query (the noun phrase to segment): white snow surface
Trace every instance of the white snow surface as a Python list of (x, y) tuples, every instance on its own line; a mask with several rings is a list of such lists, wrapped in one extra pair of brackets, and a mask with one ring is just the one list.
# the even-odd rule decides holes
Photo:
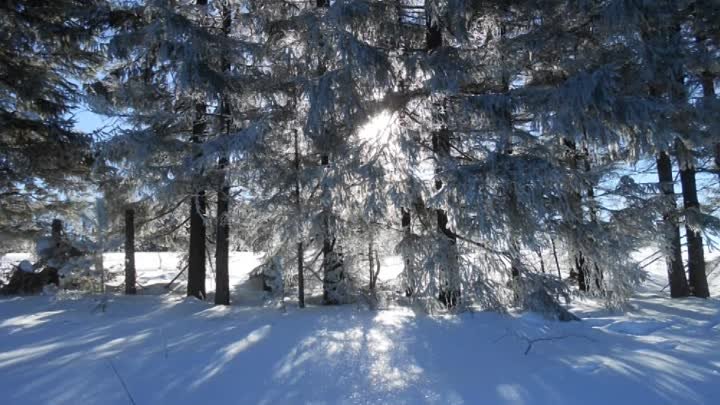
[[(137, 253), (138, 281), (143, 285), (138, 296), (111, 295), (106, 303), (97, 295), (50, 295), (0, 298), (0, 403), (5, 405), (246, 404), (270, 405), (283, 404), (435, 404), (450, 405), (469, 404), (557, 405), (568, 404), (717, 404), (720, 397), (720, 301), (716, 298), (670, 300), (667, 290), (660, 291), (667, 281), (662, 260), (650, 267), (650, 278), (625, 313), (612, 313), (589, 301), (574, 303), (571, 309), (584, 321), (567, 323), (552, 322), (534, 314), (480, 312), (433, 316), (401, 306), (377, 311), (354, 305), (297, 309), (291, 301), (284, 305), (263, 305), (263, 293), (249, 286), (246, 275), (260, 260), (251, 254), (234, 254), (231, 260), (232, 307), (221, 307), (182, 296), (183, 286), (171, 294), (162, 286), (176, 275), (177, 254)], [(121, 271), (122, 254), (107, 254), (105, 260), (110, 271)], [(710, 275), (711, 294), (720, 295), (720, 269)], [(16, 254), (0, 258), (0, 266), (18, 262), (28, 255)]]

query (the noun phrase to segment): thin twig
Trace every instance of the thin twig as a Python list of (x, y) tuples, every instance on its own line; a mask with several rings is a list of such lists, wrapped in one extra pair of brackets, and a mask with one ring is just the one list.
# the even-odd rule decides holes
[(111, 359), (107, 359), (108, 362), (110, 366), (119, 380), (129, 400), (132, 405), (137, 405), (129, 391), (127, 386), (124, 380), (119, 373), (113, 363)]
[(180, 276), (182, 274), (186, 271), (189, 265), (185, 265), (181, 271), (164, 287), (167, 289), (169, 289), (172, 285)]
[(590, 341), (595, 342), (595, 340), (586, 336), (582, 335), (566, 335), (562, 336), (548, 337), (542, 338), (530, 339), (526, 337), (522, 337), (529, 343), (524, 353), (526, 356), (532, 350), (533, 344), (538, 342), (545, 341), (561, 340), (566, 339), (572, 337), (583, 338)]

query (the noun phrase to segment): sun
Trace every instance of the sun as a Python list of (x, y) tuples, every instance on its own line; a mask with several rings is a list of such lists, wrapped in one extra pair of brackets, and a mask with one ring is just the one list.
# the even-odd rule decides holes
[(392, 132), (393, 125), (395, 124), (395, 114), (385, 110), (370, 119), (366, 124), (362, 126), (358, 132), (358, 136), (361, 141), (369, 143), (383, 143), (387, 142)]

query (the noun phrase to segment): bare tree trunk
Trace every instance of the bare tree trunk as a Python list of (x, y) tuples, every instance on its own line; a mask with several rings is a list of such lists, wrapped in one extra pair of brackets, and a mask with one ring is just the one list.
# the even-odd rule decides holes
[(539, 248), (536, 253), (540, 261), (541, 269), (541, 273), (544, 274), (546, 273), (544, 260), (542, 254), (542, 252)]
[[(686, 225), (686, 234), (688, 249), (688, 257), (689, 279), (690, 290), (693, 296), (705, 298), (709, 297), (709, 291), (705, 266), (703, 243), (701, 233), (690, 225)], [(696, 171), (691, 151), (688, 150), (682, 140), (676, 138), (676, 151), (680, 168), (680, 173), (686, 220), (688, 224), (688, 216), (700, 214), (700, 205), (698, 199), (696, 181), (695, 179)]]
[(665, 241), (669, 246), (670, 251), (666, 258), (671, 297), (685, 297), (689, 295), (689, 289), (682, 259), (680, 231), (675, 218), (676, 210), (676, 203), (674, 189), (674, 184), (672, 170), (672, 164), (669, 155), (663, 151), (658, 154), (657, 161), (657, 168), (660, 188), (666, 199), (667, 209), (663, 215), (663, 226), (665, 233)]
[(297, 243), (297, 249), (298, 283), (298, 304), (300, 308), (305, 308), (304, 273), (303, 275), (304, 267), (304, 253), (303, 242), (301, 241)]
[(125, 294), (130, 295), (136, 294), (136, 279), (135, 256), (135, 249), (134, 244), (135, 236), (134, 211), (131, 207), (125, 210)]
[(562, 280), (561, 271), (557, 254), (556, 247), (555, 243), (553, 238), (551, 238), (551, 243), (552, 251), (557, 270), (559, 280)]
[[(406, 297), (411, 297), (415, 294), (417, 286), (416, 285), (416, 277), (413, 259), (407, 251), (407, 246), (403, 251), (405, 286), (405, 293)], [(401, 224), (403, 231), (405, 242), (409, 243), (412, 235), (411, 218), (410, 210), (405, 208), (401, 208)]]
[[(216, 285), (215, 304), (220, 305), (230, 305), (229, 286), (229, 220), (228, 216), (229, 210), (229, 197), (230, 189), (226, 184), (221, 187), (218, 193), (217, 200), (216, 251)], [(221, 158), (219, 168), (223, 171), (227, 163), (227, 158)], [(221, 175), (223, 183), (225, 183), (225, 175)]]
[[(206, 228), (204, 220), (206, 212), (206, 198), (204, 190), (195, 190), (190, 201), (190, 236), (189, 259), (187, 293), (188, 296), (193, 296), (199, 299), (204, 300), (206, 296), (205, 279), (206, 271)], [(200, 137), (204, 131), (205, 127), (204, 117), (206, 110), (206, 106), (203, 102), (196, 103), (196, 112), (195, 121), (193, 125), (193, 135), (191, 141), (194, 143), (201, 143)]]
[[(705, 266), (703, 243), (701, 233), (691, 225), (693, 217), (700, 214), (700, 206), (697, 194), (696, 173), (693, 151), (689, 149), (682, 138), (678, 137), (675, 141), (675, 149), (679, 167), (685, 215), (685, 226), (688, 251), (688, 261), (689, 285), (690, 293), (695, 296), (705, 298), (709, 297), (709, 291)], [(675, 81), (669, 81), (671, 100), (678, 105), (680, 112), (683, 106), (688, 104), (688, 96), (684, 80), (686, 71), (674, 71)], [(680, 127), (675, 129), (682, 134), (688, 131), (681, 118), (676, 121)], [(682, 37), (682, 29), (679, 24), (675, 27), (674, 38), (678, 40)]]
[[(215, 305), (230, 305), (229, 279), (229, 221), (230, 189), (227, 179), (226, 171), (229, 163), (226, 151), (218, 160), (218, 169), (219, 177), (217, 197), (216, 238), (216, 284)], [(221, 122), (225, 132), (225, 137), (229, 136), (231, 128), (231, 111), (229, 98), (224, 94), (222, 98), (222, 113)], [(231, 11), (227, 4), (223, 2), (222, 9), (222, 31), (225, 37), (229, 38), (232, 20)], [(229, 73), (230, 65), (223, 55), (221, 62), (223, 72)]]
[(373, 244), (372, 237), (368, 244), (368, 257), (369, 279), (369, 283), (368, 287), (370, 292), (375, 292), (375, 272), (374, 265)]
[(63, 221), (59, 219), (53, 219), (51, 226), (51, 236), (54, 244), (53, 248), (57, 250), (60, 246), (62, 239), (64, 235), (63, 225)]
[(298, 304), (300, 308), (305, 308), (304, 273), (304, 251), (301, 228), (300, 224), (302, 220), (301, 201), (300, 193), (301, 189), (300, 166), (300, 156), (298, 134), (297, 130), (294, 130), (294, 155), (295, 177), (295, 205), (298, 223), (297, 236), (298, 240), (297, 244), (298, 290)]

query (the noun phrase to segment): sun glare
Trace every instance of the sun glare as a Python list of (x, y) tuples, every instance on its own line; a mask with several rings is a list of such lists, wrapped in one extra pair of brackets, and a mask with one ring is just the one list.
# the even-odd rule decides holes
[(387, 141), (390, 137), (395, 120), (394, 114), (386, 110), (385, 110), (371, 118), (365, 125), (361, 127), (358, 133), (360, 140), (367, 142), (375, 142), (382, 143)]

